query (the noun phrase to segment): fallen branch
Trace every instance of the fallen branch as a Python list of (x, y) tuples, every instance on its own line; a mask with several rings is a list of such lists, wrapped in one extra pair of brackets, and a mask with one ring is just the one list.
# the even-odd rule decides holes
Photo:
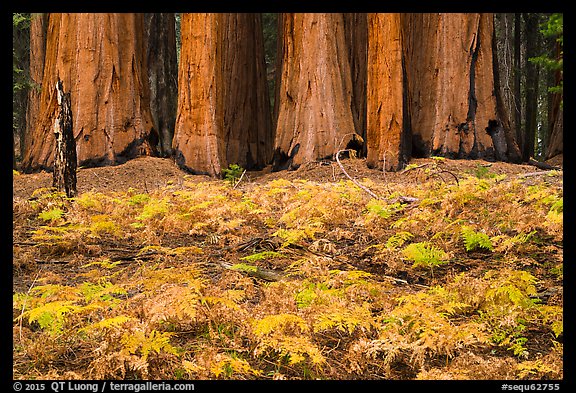
[(335, 157), (338, 164), (343, 173), (356, 185), (360, 188), (366, 192), (371, 196), (376, 199), (381, 199), (374, 193), (366, 187), (361, 184), (349, 175), (342, 164), (339, 159), (339, 154), (343, 152), (350, 151), (349, 149), (344, 149), (346, 150), (340, 150), (337, 152)]
[(430, 287), (426, 285), (414, 283), (409, 283), (408, 281), (391, 276), (386, 275), (382, 275), (381, 277), (389, 280), (394, 281), (394, 283), (399, 283), (405, 285), (409, 285), (425, 289), (429, 289)]
[(439, 170), (438, 172), (431, 174), (431, 176), (434, 175), (439, 176), (444, 182), (444, 180), (440, 174), (443, 173), (447, 173), (451, 175), (455, 178), (456, 182), (456, 183), (459, 187), (459, 181), (457, 176), (453, 173), (447, 170)]
[(234, 190), (238, 185), (239, 185), (243, 178), (246, 172), (246, 170), (244, 170), (241, 175), (240, 177), (233, 187)]
[(405, 168), (404, 170), (399, 173), (402, 174), (403, 174), (412, 170), (413, 170), (428, 166), (429, 164), (430, 163), (426, 163), (419, 165)]
[(546, 171), (530, 172), (517, 175), (520, 177), (530, 177), (543, 175), (558, 174), (559, 174), (558, 170), (548, 170), (550, 171)]
[(49, 260), (43, 260), (35, 259), (35, 263), (40, 264), (67, 264), (71, 262), (69, 261)]
[(268, 281), (279, 281), (284, 277), (284, 273), (273, 270), (251, 265), (239, 264), (234, 265), (224, 262), (220, 261), (219, 264), (222, 267), (226, 269), (235, 271), (246, 274), (250, 276)]
[(528, 161), (528, 165), (531, 165), (536, 167), (540, 169), (547, 170), (559, 170), (562, 168), (550, 165), (543, 162), (539, 162), (531, 158)]
[(399, 196), (401, 197), (395, 198), (389, 201), (391, 203), (393, 203), (410, 204), (418, 201), (418, 198), (413, 197)]

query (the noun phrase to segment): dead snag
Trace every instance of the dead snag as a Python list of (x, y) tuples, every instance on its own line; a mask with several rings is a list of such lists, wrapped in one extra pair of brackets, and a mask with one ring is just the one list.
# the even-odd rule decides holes
[(70, 93), (64, 93), (62, 83), (58, 78), (56, 85), (56, 92), (58, 105), (57, 114), (53, 127), (53, 131), (56, 139), (54, 168), (53, 173), (53, 186), (59, 191), (65, 191), (67, 197), (74, 197), (77, 192), (77, 179), (76, 174), (77, 164), (76, 145), (73, 133)]

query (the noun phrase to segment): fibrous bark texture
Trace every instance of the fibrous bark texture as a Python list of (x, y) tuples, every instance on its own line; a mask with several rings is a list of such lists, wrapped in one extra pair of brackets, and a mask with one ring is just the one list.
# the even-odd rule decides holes
[[(153, 154), (153, 147), (157, 138), (153, 126), (149, 103), (149, 91), (143, 42), (143, 14), (90, 14), (51, 14), (47, 33), (46, 56), (42, 86), (54, 86), (58, 78), (62, 80), (64, 89), (70, 92), (79, 165), (90, 166), (117, 164), (143, 154)], [(56, 111), (55, 90), (50, 88), (42, 90), (40, 119), (33, 129), (29, 146), (23, 165), (27, 171), (52, 167), (54, 139), (49, 136)]]
[(223, 52), (226, 56), (223, 60), (225, 82), (222, 87), (222, 93), (224, 97), (224, 126), (226, 146), (226, 159), (228, 164), (237, 164), (248, 169), (259, 169), (270, 163), (272, 156), (272, 146), (273, 142), (272, 125), (266, 70), (262, 24), (261, 14), (222, 14), (222, 21), (223, 30), (222, 35)]
[(491, 137), (488, 133), (491, 128), (502, 124), (498, 116), (494, 91), (494, 76), (492, 52), (493, 24), (493, 14), (468, 13), (464, 14), (450, 13), (446, 14), (408, 14), (404, 20), (404, 28), (407, 33), (405, 43), (406, 72), (409, 89), (410, 127), (413, 135), (413, 155), (418, 156), (440, 155), (452, 158), (494, 158), (495, 154)]
[(252, 14), (183, 14), (181, 22), (182, 43), (179, 72), (179, 90), (177, 120), (173, 146), (178, 164), (191, 172), (218, 176), (230, 164), (237, 164), (246, 168), (262, 167), (270, 161), (272, 137), (270, 106), (268, 99), (260, 15)]
[(527, 162), (534, 156), (535, 148), (536, 130), (538, 126), (537, 122), (538, 104), (539, 67), (529, 59), (538, 56), (538, 51), (540, 47), (539, 39), (540, 35), (538, 31), (539, 22), (539, 18), (538, 14), (532, 13), (524, 13), (523, 16), (525, 21), (526, 35), (526, 51), (524, 59), (525, 63), (525, 97), (524, 142), (522, 146), (522, 154), (523, 160)]
[(66, 196), (69, 198), (76, 196), (77, 190), (77, 180), (76, 173), (77, 165), (76, 146), (73, 133), (73, 121), (70, 98), (70, 94), (63, 91), (62, 81), (58, 80), (55, 87), (58, 107), (57, 114), (53, 128), (54, 136), (56, 141), (54, 161), (53, 182), (53, 186), (59, 191), (65, 192)]
[(30, 78), (33, 86), (29, 89), (28, 96), (28, 101), (26, 123), (26, 131), (23, 136), (22, 145), (24, 147), (28, 146), (31, 142), (29, 138), (33, 131), (33, 127), (38, 123), (40, 112), (40, 102), (42, 87), (42, 81), (44, 69), (46, 46), (46, 38), (48, 23), (48, 18), (49, 14), (45, 13), (39, 13), (31, 15), (30, 30)]
[(557, 113), (556, 111), (555, 119), (550, 137), (546, 154), (546, 159), (549, 159), (563, 153), (563, 108), (559, 106)]
[[(348, 47), (349, 58), (352, 86), (352, 113), (356, 132), (366, 141), (367, 103), (368, 41), (368, 14), (364, 13), (344, 13), (344, 28), (346, 40)], [(366, 143), (363, 144), (362, 154), (366, 155)]]
[(368, 59), (367, 106), (367, 163), (369, 167), (377, 167), (384, 170), (393, 171), (400, 169), (406, 164), (410, 156), (410, 150), (409, 129), (407, 125), (405, 110), (405, 86), (403, 64), (403, 43), (400, 14), (388, 14), (380, 13), (368, 15)]
[(348, 48), (345, 40), (343, 14), (299, 13), (299, 14), (282, 14), (281, 69), (278, 84), (278, 114), (273, 169), (295, 168), (306, 162), (311, 162), (319, 159), (330, 158), (341, 149), (345, 149), (356, 137), (355, 126), (352, 111), (352, 87)]
[(176, 45), (175, 18), (174, 13), (149, 13), (144, 15), (144, 25), (148, 78), (150, 89), (150, 106), (155, 128), (159, 135), (159, 142), (157, 148), (160, 155), (166, 157), (172, 154), (172, 143), (174, 132), (177, 104), (177, 81), (178, 69)]

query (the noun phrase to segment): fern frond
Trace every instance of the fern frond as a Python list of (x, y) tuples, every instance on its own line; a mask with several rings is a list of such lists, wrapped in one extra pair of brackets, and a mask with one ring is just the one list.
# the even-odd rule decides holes
[(295, 330), (299, 333), (307, 332), (309, 329), (308, 325), (304, 319), (294, 314), (283, 313), (281, 314), (273, 314), (253, 322), (253, 332), (258, 336), (264, 336), (277, 331)]
[(55, 336), (62, 333), (66, 318), (66, 314), (77, 311), (83, 307), (74, 305), (72, 301), (56, 301), (45, 303), (24, 313), (17, 319), (28, 317), (28, 323), (37, 322), (41, 328), (47, 331), (51, 335)]
[(461, 231), (462, 236), (465, 244), (466, 251), (472, 251), (480, 248), (491, 251), (493, 250), (493, 246), (491, 241), (489, 237), (484, 233), (474, 231), (471, 227), (467, 226), (462, 226)]
[(143, 330), (136, 329), (124, 334), (121, 339), (123, 350), (121, 351), (132, 355), (139, 354), (146, 363), (149, 355), (155, 351), (158, 355), (162, 352), (178, 355), (177, 349), (170, 344), (170, 338), (175, 334), (170, 332), (159, 332), (153, 329), (147, 336)]
[(392, 236), (387, 240), (386, 244), (386, 248), (393, 250), (398, 248), (402, 246), (408, 241), (414, 237), (415, 236), (411, 233), (406, 231), (401, 231)]
[(89, 325), (84, 328), (80, 329), (79, 332), (86, 332), (101, 329), (101, 330), (120, 327), (126, 323), (132, 321), (136, 321), (137, 319), (129, 316), (123, 315), (118, 316), (104, 319), (98, 322)]
[(266, 260), (274, 258), (280, 258), (284, 256), (283, 254), (278, 252), (272, 251), (263, 251), (265, 252), (261, 252), (244, 257), (240, 258), (249, 262), (254, 262), (260, 260)]
[(403, 255), (408, 259), (414, 261), (413, 267), (432, 267), (447, 263), (447, 254), (442, 250), (433, 245), (428, 242), (421, 242), (417, 243), (413, 243), (407, 246), (403, 251)]

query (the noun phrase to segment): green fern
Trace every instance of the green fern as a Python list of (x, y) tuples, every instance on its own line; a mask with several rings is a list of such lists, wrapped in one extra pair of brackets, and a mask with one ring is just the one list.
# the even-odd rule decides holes
[(375, 199), (371, 199), (366, 206), (367, 211), (385, 219), (390, 218), (394, 214), (402, 210), (403, 206), (399, 203), (395, 203), (388, 205), (384, 206), (381, 201)]
[(86, 332), (101, 329), (119, 328), (127, 322), (133, 321), (137, 321), (137, 319), (129, 316), (123, 315), (117, 315), (119, 316), (108, 318), (102, 319), (101, 321), (91, 324), (79, 330), (79, 332)]
[(403, 255), (408, 259), (414, 261), (413, 267), (435, 267), (447, 263), (447, 254), (442, 250), (433, 245), (428, 242), (421, 242), (417, 243), (413, 243), (407, 246), (403, 251)]
[(461, 233), (465, 244), (466, 251), (472, 251), (480, 248), (486, 250), (492, 251), (493, 247), (492, 243), (490, 239), (486, 234), (479, 232), (475, 232), (472, 228), (464, 225), (461, 229)]
[(55, 221), (59, 219), (64, 215), (64, 211), (62, 209), (55, 207), (55, 208), (39, 213), (38, 218), (39, 218), (45, 221), (51, 221), (51, 222)]
[(274, 258), (283, 257), (283, 254), (278, 252), (272, 251), (266, 251), (258, 253), (257, 253), (244, 257), (240, 258), (243, 260), (250, 262), (254, 262), (260, 260), (266, 260)]
[(324, 285), (318, 285), (314, 283), (308, 283), (306, 287), (302, 290), (297, 293), (295, 297), (296, 304), (299, 309), (305, 308), (311, 305), (318, 296), (316, 292), (317, 289), (324, 289), (327, 287)]
[(74, 305), (72, 301), (56, 301), (45, 303), (22, 314), (18, 319), (28, 317), (28, 323), (36, 322), (44, 330), (52, 336), (57, 336), (63, 332), (67, 314), (80, 311), (83, 307), (82, 306)]
[(411, 233), (406, 231), (401, 231), (394, 235), (389, 238), (386, 243), (386, 248), (393, 250), (398, 248), (402, 246), (408, 241), (414, 237), (415, 236)]
[(248, 273), (257, 273), (259, 267), (243, 263), (239, 263), (231, 266), (230, 269), (233, 270)]

